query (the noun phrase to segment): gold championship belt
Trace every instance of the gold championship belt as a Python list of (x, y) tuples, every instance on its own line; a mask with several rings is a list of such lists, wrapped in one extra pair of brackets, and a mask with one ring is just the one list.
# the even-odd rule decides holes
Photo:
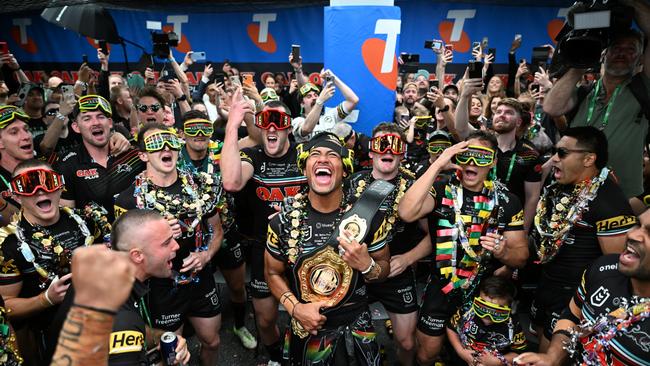
[[(351, 268), (342, 258), (337, 250), (339, 233), (346, 230), (352, 234), (352, 238), (362, 243), (368, 233), (368, 226), (367, 222), (371, 221), (384, 199), (391, 193), (395, 186), (385, 181), (377, 180), (370, 185), (351, 209), (346, 213), (335, 231), (325, 244), (316, 250), (299, 256), (293, 269), (297, 287), (299, 291), (299, 298), (305, 303), (326, 301), (329, 309), (342, 305), (350, 295), (350, 287), (358, 281), (359, 273)], [(301, 338), (307, 337), (308, 333), (297, 320), (292, 319), (291, 323), (293, 332)]]

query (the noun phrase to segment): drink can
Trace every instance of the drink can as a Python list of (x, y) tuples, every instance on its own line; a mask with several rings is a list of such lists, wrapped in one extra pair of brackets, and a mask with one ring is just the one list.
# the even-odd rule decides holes
[(160, 342), (160, 348), (164, 365), (169, 366), (174, 364), (176, 359), (176, 349), (178, 341), (176, 333), (170, 332), (166, 332), (162, 334)]

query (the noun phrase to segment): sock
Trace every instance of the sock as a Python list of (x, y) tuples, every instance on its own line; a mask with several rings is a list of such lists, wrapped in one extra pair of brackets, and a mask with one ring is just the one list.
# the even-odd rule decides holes
[(234, 325), (237, 329), (241, 328), (245, 326), (245, 317), (246, 307), (245, 303), (231, 302), (232, 310), (233, 308), (234, 320)]
[(278, 340), (278, 341), (270, 345), (265, 345), (265, 347), (271, 361), (280, 362), (282, 361), (282, 344), (281, 340)]

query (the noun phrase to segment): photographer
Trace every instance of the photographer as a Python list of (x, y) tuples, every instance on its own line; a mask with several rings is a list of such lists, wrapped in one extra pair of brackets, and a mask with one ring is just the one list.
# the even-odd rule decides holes
[[(573, 119), (570, 123), (571, 127), (582, 126), (593, 126), (602, 130), (609, 141), (609, 160), (626, 197), (631, 198), (643, 192), (642, 164), (642, 151), (648, 128), (648, 121), (642, 111), (643, 104), (633, 94), (634, 84), (645, 90), (646, 99), (650, 85), (650, 52), (643, 53), (643, 36), (650, 37), (650, 4), (641, 0), (626, 0), (621, 2), (634, 8), (636, 22), (643, 34), (631, 29), (617, 31), (602, 56), (602, 77), (585, 97), (580, 98), (576, 85), (581, 79), (586, 70), (582, 69), (570, 68), (566, 74), (560, 78), (548, 94), (544, 103), (544, 111), (552, 117), (575, 113)], [(643, 65), (643, 72), (636, 74), (637, 65)]]

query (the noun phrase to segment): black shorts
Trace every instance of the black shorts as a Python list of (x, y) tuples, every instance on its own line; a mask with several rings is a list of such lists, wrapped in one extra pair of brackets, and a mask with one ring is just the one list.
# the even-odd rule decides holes
[(154, 278), (150, 279), (150, 292), (147, 296), (150, 315), (153, 327), (168, 331), (175, 331), (183, 325), (188, 317), (210, 318), (221, 314), (221, 303), (212, 272), (212, 268), (208, 267), (199, 272), (199, 282), (192, 282), (186, 285), (175, 286), (174, 280)]
[(450, 296), (450, 294), (444, 294), (440, 285), (440, 281), (436, 278), (431, 278), (425, 289), (424, 298), (418, 316), (417, 329), (429, 336), (443, 336), (446, 332), (446, 323), (451, 317), (462, 305), (461, 296)]
[(230, 230), (224, 237), (219, 250), (212, 259), (212, 265), (214, 270), (218, 269), (231, 270), (239, 267), (245, 262), (241, 241), (241, 235)]
[(250, 248), (251, 253), (250, 262), (251, 271), (250, 286), (251, 290), (250, 293), (252, 297), (260, 299), (272, 296), (272, 294), (265, 280), (264, 271), (264, 257), (266, 249), (264, 243), (256, 241), (253, 241)]
[(530, 309), (531, 321), (534, 325), (543, 327), (544, 336), (548, 339), (552, 339), (552, 334), (556, 324), (566, 307), (568, 307), (571, 299), (575, 293), (576, 289), (568, 286), (546, 285), (541, 282), (537, 289), (536, 294)]
[(414, 272), (411, 268), (409, 268), (397, 276), (380, 283), (370, 283), (366, 284), (368, 291), (369, 304), (378, 300), (388, 312), (399, 314), (406, 314), (414, 312), (418, 310), (418, 304), (416, 295), (416, 284)]

